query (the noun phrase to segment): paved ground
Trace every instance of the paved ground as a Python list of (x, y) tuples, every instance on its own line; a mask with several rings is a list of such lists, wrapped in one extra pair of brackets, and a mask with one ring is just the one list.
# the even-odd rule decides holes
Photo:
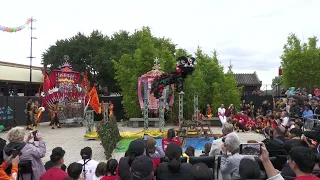
[[(80, 159), (81, 159), (80, 155), (80, 151), (83, 147), (90, 146), (93, 150), (93, 159), (100, 161), (106, 161), (104, 154), (104, 150), (100, 144), (100, 141), (90, 140), (85, 140), (83, 136), (85, 132), (85, 127), (73, 127), (57, 129), (52, 130), (47, 123), (42, 123), (37, 129), (41, 132), (44, 139), (46, 141), (47, 151), (45, 158), (42, 158), (44, 162), (48, 161), (53, 148), (59, 146), (65, 149), (66, 153), (65, 160), (65, 164), (67, 165)], [(259, 141), (263, 140), (263, 136), (259, 134), (248, 132), (238, 133), (242, 143), (248, 140), (255, 140)], [(121, 132), (134, 132), (141, 131), (143, 128), (136, 128), (122, 127), (122, 123), (118, 123)], [(118, 159), (124, 155), (124, 153), (114, 153), (113, 156), (116, 159)], [(221, 133), (221, 128), (216, 127), (212, 128), (213, 133)], [(6, 139), (6, 133), (0, 133), (0, 138)], [(201, 151), (197, 151), (196, 154), (197, 155), (201, 154)], [(172, 126), (167, 126), (166, 129), (172, 128)], [(149, 129), (155, 129), (154, 127)]]

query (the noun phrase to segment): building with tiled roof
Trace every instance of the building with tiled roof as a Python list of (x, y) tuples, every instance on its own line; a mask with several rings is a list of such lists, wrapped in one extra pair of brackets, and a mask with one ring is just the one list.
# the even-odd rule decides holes
[[(9, 92), (13, 93), (17, 95), (28, 95), (30, 82), (30, 66), (28, 65), (19, 64), (7, 62), (0, 61), (0, 95), (9, 95)], [(38, 92), (38, 91), (40, 87), (43, 82), (43, 69), (42, 67), (32, 66), (32, 94), (30, 95), (33, 95)]]
[(256, 91), (254, 92), (260, 91), (260, 89), (262, 85), (262, 81), (260, 81), (256, 73), (257, 72), (252, 73), (234, 73), (234, 76), (238, 84), (238, 87), (243, 87), (243, 95), (248, 95), (252, 94), (252, 92)]

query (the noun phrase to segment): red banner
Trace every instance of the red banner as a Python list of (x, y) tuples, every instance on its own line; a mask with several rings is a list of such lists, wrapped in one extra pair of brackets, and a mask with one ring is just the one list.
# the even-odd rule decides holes
[(101, 108), (98, 95), (97, 92), (96, 87), (93, 87), (89, 93), (87, 95), (89, 98), (87, 99), (90, 99), (91, 96), (90, 105), (94, 111), (98, 114), (101, 114)]
[(69, 83), (76, 84), (79, 82), (80, 78), (80, 73), (78, 72), (64, 72), (59, 70), (55, 70), (50, 73), (50, 78), (52, 87), (58, 87), (58, 88), (65, 83)]

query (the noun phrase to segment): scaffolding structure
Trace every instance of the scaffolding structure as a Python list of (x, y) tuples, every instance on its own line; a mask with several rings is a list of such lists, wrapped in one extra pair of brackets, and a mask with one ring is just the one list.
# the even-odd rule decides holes
[(194, 94), (194, 120), (197, 121), (199, 120), (199, 116), (198, 103), (198, 94)]
[(160, 132), (163, 132), (164, 130), (164, 121), (165, 121), (164, 117), (165, 101), (164, 97), (161, 97), (159, 100), (159, 124)]
[(184, 122), (183, 111), (183, 102), (184, 92), (180, 92), (179, 95), (178, 99), (179, 97), (179, 118), (178, 116), (179, 120), (179, 125), (182, 126), (180, 125)]

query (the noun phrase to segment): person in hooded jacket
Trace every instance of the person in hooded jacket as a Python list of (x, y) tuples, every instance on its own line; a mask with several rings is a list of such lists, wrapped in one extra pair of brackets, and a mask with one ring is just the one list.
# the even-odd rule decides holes
[(131, 165), (134, 159), (139, 156), (144, 154), (145, 152), (145, 144), (144, 140), (140, 139), (139, 140), (135, 140), (131, 141), (131, 142), (126, 153), (125, 157), (120, 158), (119, 163), (118, 170), (118, 174), (120, 178), (117, 180), (131, 180), (131, 173), (130, 171)]
[[(19, 127), (15, 127), (10, 130), (7, 135), (8, 136), (7, 138), (9, 142), (4, 148), (4, 159), (6, 160), (10, 156), (11, 156), (14, 151), (19, 151), (20, 153), (19, 152), (20, 161), (31, 161), (32, 169), (33, 173), (33, 177), (31, 177), (31, 174), (23, 174), (23, 179), (25, 180), (29, 180), (33, 179), (38, 180), (44, 172), (46, 172), (44, 165), (41, 158), (45, 157), (46, 151), (46, 145), (42, 138), (40, 133), (39, 132), (34, 135), (37, 137), (33, 137), (32, 132), (30, 132), (26, 138), (25, 140), (25, 132), (23, 128)], [(33, 143), (28, 142), (32, 139), (34, 139), (38, 141), (37, 145), (36, 146), (34, 141)]]
[(187, 163), (181, 163), (180, 158), (182, 154), (182, 149), (178, 144), (174, 143), (170, 143), (167, 147), (165, 153), (169, 160), (168, 162), (163, 162), (158, 166), (156, 174), (156, 179), (159, 180), (184, 180), (189, 179), (189, 174), (191, 170), (192, 166), (191, 164)]

